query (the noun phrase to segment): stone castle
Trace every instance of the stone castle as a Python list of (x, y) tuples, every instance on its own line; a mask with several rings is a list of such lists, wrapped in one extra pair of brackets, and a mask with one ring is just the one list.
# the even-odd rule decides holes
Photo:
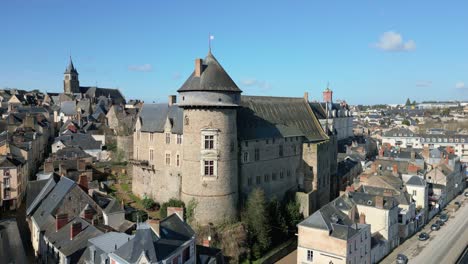
[(194, 71), (178, 91), (178, 103), (176, 96), (170, 96), (167, 104), (144, 104), (134, 132), (133, 167), (132, 192), (141, 197), (150, 197), (162, 203), (172, 198), (181, 199), (186, 204), (195, 200), (194, 219), (199, 224), (217, 223), (238, 218), (242, 204), (254, 188), (262, 188), (268, 197), (282, 199), (287, 192), (294, 192), (299, 199), (305, 216), (329, 202), (333, 179), (336, 172), (336, 157), (337, 153), (336, 140), (332, 133), (323, 130), (312, 110), (307, 96), (297, 98), (257, 96), (243, 96), (241, 91), (210, 51), (204, 59), (196, 59)]

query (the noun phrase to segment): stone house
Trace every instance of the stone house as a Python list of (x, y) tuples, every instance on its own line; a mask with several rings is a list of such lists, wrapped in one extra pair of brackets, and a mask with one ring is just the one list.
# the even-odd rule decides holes
[(333, 201), (318, 210), (310, 216), (298, 224), (298, 236), (297, 259), (297, 264), (308, 263), (338, 263), (346, 264), (371, 263), (371, 226), (367, 224), (364, 215), (351, 216), (341, 211)]
[(1, 189), (0, 194), (0, 204), (3, 210), (13, 210), (19, 207), (22, 203), (26, 192), (27, 178), (28, 174), (27, 167), (23, 162), (15, 158), (11, 155), (7, 156), (0, 156), (0, 185)]
[(331, 174), (337, 171), (332, 161), (336, 161), (336, 141), (327, 135), (314, 115), (307, 98), (293, 98), (254, 96), (241, 96), (241, 91), (210, 52), (204, 60), (196, 59), (194, 72), (178, 91), (181, 99), (178, 104), (175, 96), (170, 96), (168, 104), (144, 104), (135, 126), (133, 157), (133, 177), (132, 192), (141, 197), (147, 195), (160, 202), (164, 202), (171, 198), (181, 199), (186, 203), (196, 200), (195, 218), (199, 223), (204, 224), (237, 218), (239, 206), (253, 189), (260, 188), (270, 197), (282, 198), (287, 192), (301, 191), (302, 208), (306, 215), (328, 202), (330, 198)]

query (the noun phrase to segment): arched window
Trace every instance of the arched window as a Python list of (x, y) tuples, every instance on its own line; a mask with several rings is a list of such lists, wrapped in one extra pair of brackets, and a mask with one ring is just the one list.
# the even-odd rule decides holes
[(189, 119), (187, 115), (185, 117), (185, 125), (189, 125)]

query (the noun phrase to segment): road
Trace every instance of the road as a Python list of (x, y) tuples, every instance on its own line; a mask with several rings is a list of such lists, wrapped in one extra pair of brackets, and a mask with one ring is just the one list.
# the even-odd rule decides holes
[(430, 235), (430, 239), (426, 241), (419, 241), (417, 238), (418, 233), (406, 241), (385, 258), (381, 263), (395, 263), (396, 256), (400, 253), (406, 255), (409, 259), (409, 263), (455, 263), (457, 259), (463, 252), (468, 243), (468, 199), (466, 199), (462, 196), (459, 196), (451, 202), (463, 200), (464, 202), (460, 209), (455, 212), (449, 212), (449, 219), (441, 229), (437, 231), (430, 231), (430, 226), (437, 218), (432, 219), (430, 223), (422, 230)]

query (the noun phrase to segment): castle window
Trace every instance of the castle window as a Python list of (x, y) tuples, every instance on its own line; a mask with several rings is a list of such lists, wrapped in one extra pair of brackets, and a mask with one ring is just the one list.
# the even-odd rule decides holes
[(290, 177), (291, 175), (291, 171), (289, 170), (287, 170), (287, 177)]
[(247, 184), (248, 186), (252, 186), (252, 177), (248, 177)]
[(261, 184), (261, 177), (260, 176), (256, 176), (256, 183), (257, 185)]
[(205, 160), (204, 163), (204, 175), (207, 176), (213, 176), (214, 174), (214, 161), (212, 160)]
[(139, 149), (137, 146), (136, 151), (136, 159), (139, 160)]
[(149, 136), (151, 143), (153, 140), (153, 133), (150, 133)]
[(284, 177), (284, 170), (281, 170), (280, 173), (280, 179), (283, 179)]
[(170, 137), (170, 133), (166, 133), (166, 144), (170, 144), (170, 140), (171, 142)]
[(260, 149), (259, 148), (255, 148), (255, 157), (254, 155), (255, 161), (261, 160), (260, 159)]
[(179, 167), (180, 165), (180, 156), (178, 153), (176, 156), (176, 166)]
[(283, 153), (284, 155), (283, 150), (283, 145), (279, 145), (279, 156), (282, 157), (283, 157)]
[(244, 163), (249, 162), (249, 153), (247, 152), (243, 152), (243, 156), (242, 154), (243, 158), (243, 161)]
[(180, 135), (178, 134), (176, 139), (177, 143), (178, 144), (182, 144), (182, 135)]
[(204, 138), (204, 148), (207, 149), (214, 149), (214, 135), (205, 135)]
[(171, 154), (170, 153), (166, 153), (165, 156), (165, 164), (168, 166), (170, 166), (171, 162), (171, 156), (170, 158)]
[(313, 251), (311, 250), (307, 250), (307, 260), (308, 262), (312, 262), (313, 260)]
[(293, 145), (292, 147), (294, 155), (295, 153), (296, 155), (297, 148), (296, 150), (296, 145)]
[(269, 180), (269, 174), (264, 174), (264, 182), (268, 182)]
[[(186, 115), (184, 119), (185, 119), (184, 122), (185, 120), (185, 125), (189, 125), (189, 119), (187, 115)], [(184, 101), (184, 96), (183, 99)]]
[(272, 139), (272, 144), (275, 144), (275, 138)]
[(154, 151), (155, 150), (151, 149), (149, 151), (149, 160), (152, 161), (153, 161), (154, 157)]

